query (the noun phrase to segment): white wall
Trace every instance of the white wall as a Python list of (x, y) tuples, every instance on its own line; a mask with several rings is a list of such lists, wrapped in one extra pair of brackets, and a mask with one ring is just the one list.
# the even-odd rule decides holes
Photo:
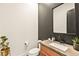
[(29, 43), (27, 50), (28, 50), (37, 46), (38, 34), (38, 5), (36, 4), (0, 4), (0, 36), (3, 35), (7, 35), (8, 39), (9, 38), (11, 50), (11, 55), (14, 55), (12, 56), (16, 55), (20, 55), (24, 53), (25, 53), (25, 49), (24, 42), (26, 41), (30, 42)]
[(58, 7), (53, 10), (54, 14), (53, 12), (53, 31), (57, 33), (67, 33), (67, 11), (74, 8), (74, 4), (72, 3), (66, 3)]

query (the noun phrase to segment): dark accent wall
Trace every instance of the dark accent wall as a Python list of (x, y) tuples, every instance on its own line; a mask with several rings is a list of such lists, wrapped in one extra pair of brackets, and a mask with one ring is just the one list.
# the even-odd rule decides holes
[(76, 17), (76, 33), (78, 37), (79, 35), (79, 3), (76, 3), (75, 5)]
[(54, 3), (39, 3), (38, 6), (38, 38), (42, 40), (46, 39), (50, 37), (51, 37), (53, 30), (53, 23), (52, 25), (53, 21), (52, 19), (54, 18), (52, 18), (53, 14), (52, 16), (53, 13), (52, 8), (56, 7), (56, 6), (60, 4)]

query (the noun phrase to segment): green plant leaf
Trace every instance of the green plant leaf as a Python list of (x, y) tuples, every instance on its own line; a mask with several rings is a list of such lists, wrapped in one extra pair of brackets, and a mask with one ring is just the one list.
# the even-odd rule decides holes
[(76, 38), (73, 38), (72, 42), (73, 40), (73, 43), (75, 43), (79, 44), (79, 38), (78, 37), (74, 37)]

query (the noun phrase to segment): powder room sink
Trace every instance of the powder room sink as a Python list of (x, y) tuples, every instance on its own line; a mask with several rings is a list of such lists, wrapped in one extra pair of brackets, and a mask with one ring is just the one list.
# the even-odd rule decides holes
[(67, 49), (69, 48), (64, 45), (60, 43), (56, 43), (52, 42), (54, 43), (49, 43), (49, 45), (61, 50), (64, 51), (69, 50)]

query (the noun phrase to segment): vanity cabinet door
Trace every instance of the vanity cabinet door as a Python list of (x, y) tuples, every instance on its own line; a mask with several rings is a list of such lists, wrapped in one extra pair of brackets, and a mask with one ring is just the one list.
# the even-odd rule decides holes
[(40, 56), (48, 56), (46, 52), (41, 50), (40, 52)]
[(41, 46), (40, 55), (43, 56), (59, 56), (61, 55), (57, 53), (49, 48), (42, 45)]

